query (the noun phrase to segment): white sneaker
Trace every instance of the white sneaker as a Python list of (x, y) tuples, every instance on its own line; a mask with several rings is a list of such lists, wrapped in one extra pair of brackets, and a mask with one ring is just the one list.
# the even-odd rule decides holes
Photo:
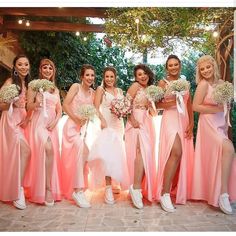
[(176, 210), (172, 203), (170, 196), (170, 194), (168, 193), (166, 193), (162, 195), (160, 199), (160, 202), (162, 209), (166, 211), (167, 212), (175, 212)]
[(129, 189), (129, 190), (131, 197), (133, 203), (136, 208), (141, 209), (143, 208), (143, 204), (142, 200), (143, 196), (142, 197), (141, 189), (133, 189), (133, 185), (131, 185)]
[(22, 210), (26, 209), (25, 197), (24, 192), (24, 188), (22, 187), (20, 187), (20, 198), (18, 200), (14, 201), (13, 200), (13, 205), (17, 208)]
[(107, 185), (109, 186), (106, 186), (105, 191), (105, 202), (108, 204), (114, 204), (115, 202), (113, 194), (111, 185)]
[(233, 214), (233, 212), (232, 208), (230, 204), (229, 197), (228, 193), (224, 193), (220, 195), (219, 200), (219, 206), (222, 211), (226, 214)]
[(87, 200), (85, 196), (83, 191), (78, 191), (80, 192), (75, 193), (77, 192), (73, 192), (72, 197), (78, 206), (82, 208), (88, 208), (92, 206), (90, 204)]

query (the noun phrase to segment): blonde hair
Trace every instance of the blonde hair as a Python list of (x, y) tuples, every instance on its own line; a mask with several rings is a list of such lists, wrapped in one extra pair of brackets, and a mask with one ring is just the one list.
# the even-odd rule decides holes
[(214, 74), (214, 78), (213, 83), (216, 83), (220, 78), (220, 73), (219, 68), (216, 61), (212, 56), (208, 55), (203, 55), (205, 56), (200, 57), (197, 62), (196, 71), (196, 84), (197, 84), (203, 79), (204, 79), (201, 74), (200, 69), (200, 64), (204, 62), (208, 62), (213, 66)]
[(44, 65), (48, 65), (52, 66), (53, 70), (53, 74), (51, 79), (54, 83), (55, 81), (56, 70), (55, 65), (51, 60), (47, 59), (43, 59), (40, 61), (39, 72), (39, 78), (42, 79), (43, 79), (43, 78), (42, 74), (41, 69)]

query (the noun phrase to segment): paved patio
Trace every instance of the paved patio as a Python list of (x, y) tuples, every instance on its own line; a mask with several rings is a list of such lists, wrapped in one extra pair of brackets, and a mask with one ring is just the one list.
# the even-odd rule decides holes
[(41, 206), (29, 202), (26, 210), (17, 210), (10, 204), (0, 203), (0, 231), (236, 231), (236, 203), (232, 204), (234, 211), (234, 215), (226, 215), (215, 208), (209, 206), (202, 202), (189, 202), (185, 205), (177, 205), (177, 211), (174, 213), (166, 213), (154, 202), (151, 206), (145, 201), (145, 207), (141, 210), (135, 209), (132, 205), (127, 192), (123, 192), (114, 195), (117, 201), (115, 205), (108, 205), (103, 202), (103, 190), (86, 193), (91, 202), (92, 207), (88, 209), (82, 209), (78, 207), (72, 202), (64, 200), (61, 202), (56, 203), (54, 207)]

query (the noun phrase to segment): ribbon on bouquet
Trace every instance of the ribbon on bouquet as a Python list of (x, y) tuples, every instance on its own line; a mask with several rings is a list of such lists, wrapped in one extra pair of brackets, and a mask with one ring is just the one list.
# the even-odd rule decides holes
[(186, 91), (179, 91), (181, 92), (177, 91), (172, 91), (172, 94), (176, 95), (176, 104), (178, 112), (184, 115), (185, 115), (185, 106), (184, 102), (183, 95), (185, 95)]
[(45, 118), (49, 117), (48, 116), (46, 106), (46, 97), (45, 93), (44, 93), (42, 88), (39, 89), (40, 94), (42, 94), (43, 100), (43, 105), (42, 103), (43, 109), (43, 113)]
[(18, 98), (20, 97), (15, 97), (11, 103), (10, 104), (9, 110), (8, 111), (8, 115), (11, 116), (13, 112), (13, 104), (20, 99)]
[(228, 104), (226, 103), (223, 104), (224, 111), (224, 115), (226, 118), (228, 126), (232, 127), (231, 123), (230, 122), (229, 112), (228, 108)]
[(154, 101), (152, 101), (150, 100), (152, 107), (156, 113), (156, 107)]

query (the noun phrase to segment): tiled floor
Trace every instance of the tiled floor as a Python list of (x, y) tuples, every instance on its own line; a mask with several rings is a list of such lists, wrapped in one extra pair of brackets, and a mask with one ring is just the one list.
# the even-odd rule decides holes
[(116, 205), (108, 205), (103, 202), (103, 190), (86, 193), (91, 202), (92, 207), (88, 209), (82, 209), (76, 206), (73, 201), (64, 201), (56, 203), (54, 207), (48, 207), (30, 203), (29, 202), (26, 210), (17, 210), (10, 204), (0, 203), (0, 231), (236, 231), (236, 204), (233, 205), (235, 214), (231, 215), (226, 215), (202, 202), (189, 202), (185, 205), (177, 205), (177, 211), (174, 213), (166, 213), (155, 202), (151, 205), (145, 202), (145, 207), (141, 210), (135, 209), (132, 205), (129, 197), (125, 191), (115, 195), (116, 201)]

